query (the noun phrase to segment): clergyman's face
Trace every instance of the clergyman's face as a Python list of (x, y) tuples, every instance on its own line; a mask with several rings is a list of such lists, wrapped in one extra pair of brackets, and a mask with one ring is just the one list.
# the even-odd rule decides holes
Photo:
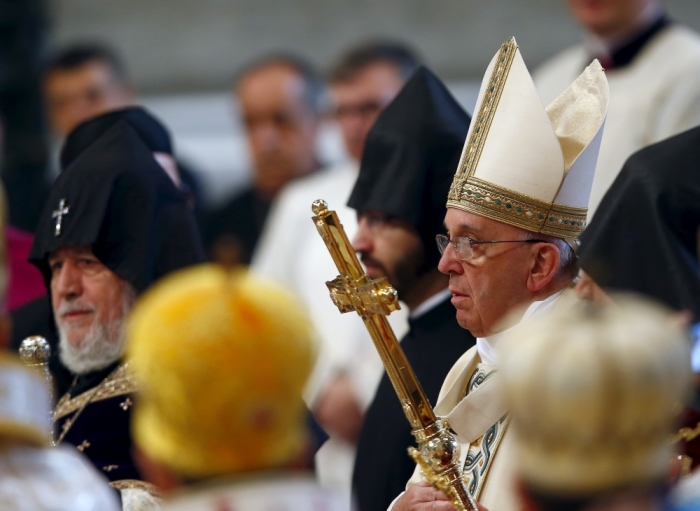
[(367, 135), (381, 112), (394, 98), (404, 85), (404, 81), (394, 65), (389, 63), (378, 62), (364, 68), (349, 80), (336, 82), (331, 85), (331, 96), (335, 110), (335, 118), (340, 127), (347, 152), (352, 158), (358, 161), (361, 159)]
[(236, 92), (244, 122), (255, 170), (255, 181), (261, 189), (274, 194), (291, 179), (313, 171), (316, 164), (316, 139), (320, 118), (307, 103), (305, 85), (304, 81), (297, 71), (284, 64), (273, 64), (255, 70), (240, 80)]
[[(134, 298), (131, 286), (110, 270), (95, 257), (90, 247), (82, 246), (60, 248), (49, 256), (51, 296), (55, 318), (61, 339), (61, 350), (67, 349), (70, 353), (90, 350), (89, 344), (107, 344), (106, 348), (112, 358), (121, 351), (122, 333), (123, 322), (131, 307)], [(107, 365), (110, 361), (91, 361), (99, 365)]]
[(366, 211), (358, 216), (358, 229), (352, 243), (355, 250), (359, 255), (369, 277), (374, 279), (386, 276), (390, 283), (398, 292), (400, 298), (410, 292), (412, 284), (417, 280), (424, 261), (424, 254), (421, 240), (417, 233), (408, 225), (379, 211)]
[(43, 86), (45, 103), (51, 128), (59, 137), (65, 137), (82, 122), (110, 111), (126, 107), (133, 103), (133, 93), (130, 87), (119, 79), (111, 69), (108, 64), (98, 60), (93, 60), (77, 68), (68, 70), (56, 70), (49, 73), (44, 80)]
[[(473, 258), (465, 261), (458, 259), (451, 243), (442, 255), (438, 268), (443, 273), (449, 275), (449, 288), (453, 295), (452, 303), (457, 310), (457, 321), (464, 328), (468, 330), (476, 337), (483, 337), (495, 333), (500, 320), (510, 312), (527, 303), (530, 297), (527, 287), (527, 278), (534, 259), (534, 246), (527, 243), (505, 243), (489, 245), (475, 245), (473, 249)], [(454, 208), (448, 208), (445, 222), (449, 237), (466, 236), (475, 240), (517, 240), (526, 239), (526, 232), (519, 228)]]

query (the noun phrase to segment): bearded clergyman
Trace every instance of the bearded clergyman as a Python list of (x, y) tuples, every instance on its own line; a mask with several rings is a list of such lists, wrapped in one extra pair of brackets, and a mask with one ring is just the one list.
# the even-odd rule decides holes
[(132, 460), (129, 424), (135, 389), (128, 366), (122, 362), (125, 320), (137, 296), (163, 275), (204, 260), (203, 252), (194, 220), (183, 195), (163, 171), (139, 136), (126, 122), (119, 121), (72, 161), (55, 182), (40, 220), (29, 260), (42, 271), (49, 290), (59, 336), (59, 357), (74, 377), (68, 391), (59, 398), (55, 412), (54, 432), (57, 444), (72, 444), (94, 464), (126, 498), (132, 489), (149, 491)]

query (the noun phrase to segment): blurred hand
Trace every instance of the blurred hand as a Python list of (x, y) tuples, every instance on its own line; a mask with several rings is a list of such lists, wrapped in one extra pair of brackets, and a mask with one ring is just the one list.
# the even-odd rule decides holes
[(357, 399), (350, 379), (345, 376), (337, 376), (328, 386), (322, 394), (314, 411), (315, 416), (318, 422), (331, 437), (336, 435), (353, 444), (357, 442), (363, 422), (364, 416)]
[[(442, 492), (436, 490), (427, 482), (422, 481), (409, 487), (405, 493), (396, 501), (392, 511), (455, 511), (455, 507)], [(488, 509), (477, 503), (478, 511), (488, 511)]]
[(409, 487), (406, 491), (396, 502), (392, 511), (456, 511), (453, 505), (442, 492), (435, 490), (428, 482), (420, 482)]

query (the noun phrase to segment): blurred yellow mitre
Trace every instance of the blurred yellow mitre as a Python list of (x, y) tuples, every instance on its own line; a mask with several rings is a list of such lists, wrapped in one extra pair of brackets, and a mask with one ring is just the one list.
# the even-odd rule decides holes
[(615, 302), (620, 306), (600, 307), (574, 300), (563, 300), (554, 312), (545, 318), (525, 323), (513, 330), (503, 344), (501, 374), (516, 440), (518, 473), (525, 483), (537, 490), (559, 494), (584, 495), (635, 485), (659, 482), (667, 476), (671, 459), (670, 439), (679, 405), (686, 396), (690, 382), (689, 343), (683, 331), (671, 321), (668, 313), (644, 300), (624, 296)]
[(184, 476), (203, 477), (277, 467), (293, 459), (306, 444), (306, 409), (300, 396), (315, 361), (315, 347), (309, 322), (293, 298), (275, 286), (239, 270), (231, 271), (212, 265), (205, 265), (177, 273), (161, 281), (137, 303), (129, 322), (127, 353), (141, 390), (134, 413), (133, 434), (140, 449)]

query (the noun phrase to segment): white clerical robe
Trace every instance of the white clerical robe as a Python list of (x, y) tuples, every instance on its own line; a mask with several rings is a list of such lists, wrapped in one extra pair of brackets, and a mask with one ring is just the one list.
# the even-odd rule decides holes
[[(351, 379), (359, 404), (364, 410), (370, 404), (383, 371), (383, 366), (364, 324), (356, 314), (341, 314), (331, 300), (325, 283), (339, 274), (325, 245), (312, 221), (311, 205), (314, 200), (323, 199), (338, 215), (351, 242), (357, 230), (357, 213), (346, 205), (358, 175), (357, 163), (345, 163), (305, 178), (296, 180), (285, 188), (273, 205), (251, 266), (252, 271), (272, 279), (285, 286), (299, 297), (309, 314), (320, 340), (320, 354), (305, 397), (313, 409), (314, 402), (334, 375), (343, 374)], [(350, 494), (355, 447), (340, 439), (331, 437), (316, 455), (317, 474), (324, 485), (342, 489)], [(407, 311), (406, 307), (388, 316), (398, 339), (408, 330)]]
[[(514, 448), (513, 437), (508, 432), (508, 418), (497, 405), (484, 410), (480, 410), (481, 414), (491, 415), (489, 423), (493, 425), (481, 436), (466, 443), (461, 443), (461, 456), (460, 460), (467, 485), (473, 497), (490, 511), (518, 511), (522, 508), (517, 498), (515, 483)], [(447, 417), (463, 399), (469, 399), (470, 394), (491, 378), (498, 378), (498, 343), (508, 331), (504, 331), (485, 338), (477, 338), (477, 344), (463, 355), (455, 364), (448, 374), (442, 387), (435, 410), (437, 416)], [(547, 313), (554, 307), (563, 292), (558, 292), (543, 300), (532, 303), (525, 312), (521, 321)], [(487, 403), (495, 403), (500, 401), (496, 387), (488, 386)], [(418, 466), (408, 483), (407, 487), (423, 479), (421, 470)], [(393, 502), (389, 509), (393, 508)]]
[(338, 493), (322, 488), (310, 477), (287, 477), (261, 478), (234, 480), (219, 480), (193, 487), (171, 497), (163, 503), (162, 511), (342, 511), (346, 510), (349, 506)]
[[(700, 124), (700, 35), (680, 25), (672, 25), (665, 28), (651, 39), (629, 65), (606, 72), (610, 91), (609, 107), (589, 204), (588, 216), (590, 220), (602, 198), (620, 171), (626, 159), (637, 150)], [(592, 59), (583, 46), (579, 45), (566, 50), (546, 62), (532, 75), (543, 104), (547, 105), (569, 86)]]
[(52, 448), (45, 448), (6, 444), (0, 447), (0, 509), (17, 511), (117, 511), (121, 509), (115, 491), (110, 487), (106, 478), (94, 468), (85, 457), (71, 446), (60, 445)]

